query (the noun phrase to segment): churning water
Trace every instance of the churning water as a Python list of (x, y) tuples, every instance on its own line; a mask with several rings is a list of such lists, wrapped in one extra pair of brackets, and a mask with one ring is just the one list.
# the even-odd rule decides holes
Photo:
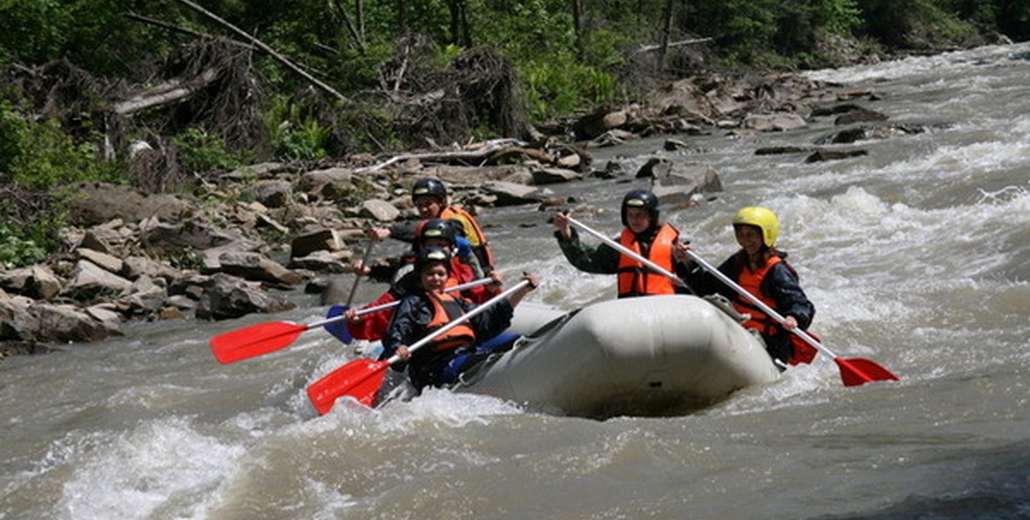
[[(598, 152), (595, 159), (623, 161), (630, 172), (652, 154), (715, 166), (726, 190), (698, 208), (663, 211), (693, 242), (696, 252), (716, 263), (735, 250), (729, 218), (742, 205), (767, 205), (781, 216), (781, 247), (786, 249), (818, 311), (813, 329), (838, 356), (871, 358), (900, 376), (902, 381), (845, 388), (828, 359), (790, 370), (774, 384), (747, 389), (701, 413), (674, 418), (615, 418), (604, 422), (539, 414), (489, 397), (436, 391), (374, 411), (339, 405), (327, 416), (315, 417), (303, 388), (353, 355), (326, 334), (314, 330), (280, 352), (224, 367), (212, 359), (206, 342), (214, 335), (267, 320), (314, 321), (326, 311), (307, 300), (298, 311), (224, 322), (140, 325), (121, 338), (46, 356), (11, 358), (1, 363), (0, 519), (353, 519), (494, 518), (503, 519), (1030, 518), (1030, 318), (1030, 44), (986, 48), (810, 74), (848, 90), (870, 89), (880, 100), (858, 102), (892, 117), (888, 122), (925, 125), (932, 131), (857, 142), (869, 155), (839, 161), (807, 164), (803, 154), (754, 155), (758, 147), (811, 144), (832, 130), (832, 120), (817, 120), (801, 131), (734, 138), (719, 134), (688, 138), (691, 151), (659, 152), (661, 141), (649, 140)], [(530, 298), (569, 309), (614, 296), (613, 278), (579, 273), (561, 258), (544, 213), (526, 207), (493, 211), (483, 217), (506, 273), (537, 272), (547, 283)], [(612, 235), (618, 230), (617, 200), (637, 183), (583, 181), (554, 189), (609, 212), (583, 216), (584, 221)], [(358, 301), (376, 296), (384, 287), (364, 283)]]

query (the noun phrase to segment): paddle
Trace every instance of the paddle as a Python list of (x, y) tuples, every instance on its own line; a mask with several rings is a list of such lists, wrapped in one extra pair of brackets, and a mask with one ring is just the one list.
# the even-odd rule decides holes
[[(832, 358), (840, 369), (844, 386), (856, 386), (875, 381), (898, 381), (898, 377), (885, 368), (870, 360), (861, 358), (844, 359), (836, 355), (809, 334), (799, 328), (789, 329), (808, 344)], [(734, 282), (730, 278), (692, 251), (688, 250), (687, 254), (691, 259), (732, 289), (755, 305), (766, 314), (782, 325), (786, 319), (759, 299)]]
[[(342, 308), (336, 315), (330, 308), (330, 317), (307, 325), (300, 325), (287, 322), (274, 322), (255, 325), (229, 332), (212, 338), (210, 346), (215, 358), (221, 363), (226, 364), (266, 354), (284, 348), (293, 343), (302, 332), (344, 320), (343, 312), (346, 306), (332, 306)], [(447, 292), (459, 291), (493, 282), (493, 278), (486, 277), (447, 289)], [(399, 305), (399, 301), (389, 303), (359, 311), (358, 316), (388, 309)], [(348, 339), (345, 343), (349, 343), (353, 339), (347, 331)], [(341, 328), (346, 331), (346, 327)]]
[[(351, 304), (356, 293), (357, 288), (362, 277), (358, 269), (354, 271), (355, 278), (347, 299), (341, 311), (336, 304), (331, 308), (326, 318), (333, 318), (342, 314)], [(346, 329), (346, 324), (337, 320), (329, 322), (325, 325), (325, 329), (334, 336), (339, 338), (341, 334), (347, 334)], [(360, 264), (362, 269), (367, 266), (374, 244), (373, 240), (370, 239)], [(344, 342), (349, 344), (349, 341)]]
[[(856, 386), (866, 383), (876, 381), (899, 380), (898, 377), (885, 368), (870, 360), (859, 358), (844, 359), (837, 356), (807, 333), (799, 328), (789, 329), (808, 344), (831, 357), (841, 370), (841, 378), (845, 386)], [(764, 312), (782, 325), (785, 321), (783, 317), (755, 296), (749, 293), (692, 251), (687, 250), (689, 257), (738, 293), (756, 305)], [(682, 286), (687, 285), (673, 274), (640, 255), (570, 217), (566, 217), (570, 223), (598, 238), (620, 252), (646, 265), (650, 268), (670, 278)]]
[[(377, 361), (366, 359), (354, 360), (326, 375), (308, 387), (307, 392), (310, 400), (320, 415), (324, 415), (329, 412), (337, 399), (344, 396), (350, 396), (366, 406), (372, 406), (386, 374), (384, 370), (401, 359), (396, 354), (384, 361)], [(408, 347), (408, 352), (413, 352), (427, 344), (440, 335), (483, 312), (498, 302), (530, 283), (528, 279), (523, 281), (485, 302), (466, 314), (446, 324)]]
[[(340, 320), (333, 320), (331, 324), (327, 323), (325, 329), (342, 342), (349, 345), (354, 339), (345, 323), (338, 323)], [(485, 277), (467, 283), (445, 289), (445, 292), (459, 292), (482, 285), (490, 284), (495, 280), (489, 277)], [(389, 309), (399, 305), (399, 301), (393, 302), (361, 310), (356, 313), (356, 316), (361, 316), (380, 311)], [(327, 322), (343, 314), (349, 308), (345, 305), (333, 305), (327, 312)], [(338, 324), (341, 326), (333, 326), (333, 324)]]

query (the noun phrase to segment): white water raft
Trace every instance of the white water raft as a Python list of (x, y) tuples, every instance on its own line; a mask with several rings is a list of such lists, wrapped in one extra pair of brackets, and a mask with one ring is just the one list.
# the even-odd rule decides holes
[(455, 390), (498, 397), (543, 412), (595, 418), (605, 418), (620, 415), (665, 416), (686, 414), (711, 405), (744, 387), (772, 382), (780, 375), (760, 339), (742, 327), (734, 317), (709, 301), (691, 295), (628, 298), (602, 302), (565, 314), (539, 309), (532, 311), (530, 322), (559, 314), (547, 324), (519, 340), (514, 348), (465, 373)]

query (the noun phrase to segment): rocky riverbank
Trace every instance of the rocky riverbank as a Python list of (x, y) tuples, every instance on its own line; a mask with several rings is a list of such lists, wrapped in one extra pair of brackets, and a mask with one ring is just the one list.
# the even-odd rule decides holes
[[(303, 285), (308, 292), (322, 292), (331, 276), (349, 272), (349, 264), (368, 227), (416, 217), (407, 189), (417, 177), (439, 177), (450, 187), (453, 202), (475, 209), (508, 205), (561, 206), (571, 202), (552, 198), (547, 185), (593, 177), (614, 179), (622, 176), (651, 177), (664, 206), (683, 207), (704, 199), (697, 195), (721, 190), (718, 172), (703, 163), (656, 160), (631, 173), (618, 163), (594, 164), (588, 150), (645, 136), (668, 135), (665, 148), (689, 147), (690, 135), (719, 133), (729, 135), (785, 131), (805, 126), (815, 119), (833, 117), (840, 131), (790, 149), (761, 150), (757, 153), (807, 153), (807, 160), (829, 160), (864, 153), (860, 148), (840, 147), (858, 140), (924, 131), (926, 126), (890, 124), (888, 116), (871, 109), (877, 94), (814, 82), (797, 75), (778, 74), (744, 79), (704, 75), (675, 82), (654, 95), (647, 106), (606, 107), (568, 122), (540, 128), (540, 139), (532, 143), (508, 139), (380, 157), (355, 156), (306, 168), (296, 164), (262, 163), (206, 177), (187, 195), (146, 195), (124, 186), (89, 184), (76, 187), (68, 228), (62, 233), (67, 253), (37, 265), (0, 271), (0, 356), (44, 352), (63, 344), (99, 341), (116, 334), (127, 321), (183, 319), (217, 320), (290, 309), (293, 305), (281, 292)], [(133, 159), (144, 162), (152, 151), (144, 150)]]

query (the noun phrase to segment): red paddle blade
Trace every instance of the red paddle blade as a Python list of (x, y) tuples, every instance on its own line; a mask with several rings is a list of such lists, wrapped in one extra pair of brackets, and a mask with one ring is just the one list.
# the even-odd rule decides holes
[(867, 383), (877, 381), (895, 381), (900, 380), (898, 377), (885, 368), (870, 360), (861, 358), (856, 358), (844, 359), (839, 357), (834, 359), (835, 363), (840, 367), (841, 372), (841, 376), (844, 386), (858, 386)]
[(303, 325), (297, 325), (284, 322), (275, 322), (251, 326), (214, 337), (210, 341), (210, 347), (216, 359), (221, 363), (225, 364), (265, 354), (285, 347), (292, 343), (307, 327)]
[(307, 392), (310, 400), (320, 415), (324, 415), (329, 412), (338, 398), (344, 396), (349, 396), (354, 398), (364, 405), (371, 407), (386, 375), (385, 369), (391, 365), (387, 362), (364, 359), (357, 359), (335, 370), (317, 381), (308, 387)]

